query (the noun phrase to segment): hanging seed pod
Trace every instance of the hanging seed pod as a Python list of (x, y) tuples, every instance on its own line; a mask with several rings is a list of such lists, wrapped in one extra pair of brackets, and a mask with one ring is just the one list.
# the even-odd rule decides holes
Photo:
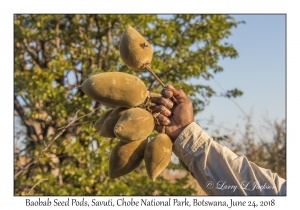
[(111, 138), (115, 138), (116, 136), (114, 132), (114, 128), (120, 117), (124, 114), (127, 109), (128, 108), (122, 107), (117, 107), (108, 115), (103, 124), (99, 134), (104, 137)]
[(93, 127), (94, 127), (99, 133), (105, 120), (108, 116), (113, 110), (114, 109), (111, 109), (105, 112), (105, 113), (101, 115), (99, 119), (94, 123)]
[(123, 113), (123, 114), (119, 119), (114, 128), (114, 132), (117, 138), (118, 138), (125, 142), (130, 142), (142, 139), (146, 139), (152, 132), (155, 126), (154, 121), (152, 114), (144, 109), (140, 108), (131, 108), (127, 110)]
[(146, 146), (147, 142), (147, 138), (146, 140), (142, 140), (126, 143), (122, 141), (119, 141), (117, 145), (114, 147), (110, 156), (109, 165), (109, 175), (110, 179), (118, 178), (119, 177), (127, 174), (131, 172), (138, 167), (141, 163), (143, 159), (144, 154), (144, 150)]
[[(151, 73), (160, 84), (164, 87), (166, 87), (165, 85), (155, 73), (151, 68), (150, 65), (153, 55), (152, 49), (148, 41), (137, 31), (132, 27), (128, 26), (126, 30), (123, 33), (121, 38), (120, 43), (119, 49), (120, 55), (124, 63), (130, 68), (134, 70), (140, 70), (138, 71), (146, 70)], [(177, 104), (177, 100), (173, 97), (172, 97), (175, 102)]]
[(119, 106), (128, 108), (135, 107), (141, 104), (145, 101), (148, 96), (148, 92), (146, 87), (142, 80), (137, 77), (136, 76), (121, 72), (106, 72), (93, 75), (85, 80), (79, 88), (90, 98), (96, 101), (100, 102), (104, 105), (111, 107), (115, 107)]
[(170, 138), (166, 134), (162, 133), (160, 133), (149, 142), (146, 146), (144, 153), (144, 159), (147, 172), (148, 176), (154, 181), (155, 181), (156, 177), (167, 167), (170, 161), (172, 152), (172, 142)]
[(148, 42), (140, 33), (130, 26), (127, 28), (122, 35), (120, 42), (120, 48), (119, 46), (120, 55), (124, 63), (130, 68), (134, 70), (143, 70), (145, 65), (147, 65), (151, 62), (153, 54), (152, 49), (149, 43)]

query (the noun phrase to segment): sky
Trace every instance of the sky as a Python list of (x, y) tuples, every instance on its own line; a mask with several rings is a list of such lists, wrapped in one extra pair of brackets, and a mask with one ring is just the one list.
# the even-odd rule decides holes
[[(243, 112), (251, 116), (254, 127), (258, 129), (265, 124), (264, 119), (268, 119), (272, 122), (286, 119), (286, 15), (231, 15), (238, 21), (244, 20), (246, 24), (239, 24), (237, 28), (232, 28), (232, 35), (228, 38), (228, 42), (232, 44), (240, 55), (235, 59), (222, 59), (218, 62), (225, 70), (214, 75), (214, 79), (209, 81), (199, 80), (194, 80), (191, 82), (209, 85), (217, 92), (225, 92), (222, 90), (228, 90), (236, 88), (243, 92), (242, 96), (232, 100), (222, 97), (213, 97), (206, 109), (195, 117), (196, 121), (207, 130), (210, 135), (213, 130), (219, 128), (225, 132), (224, 128), (232, 130), (236, 127), (237, 123), (242, 130), (246, 122)], [(213, 125), (208, 123), (213, 118)], [(265, 136), (266, 140), (272, 136)]]

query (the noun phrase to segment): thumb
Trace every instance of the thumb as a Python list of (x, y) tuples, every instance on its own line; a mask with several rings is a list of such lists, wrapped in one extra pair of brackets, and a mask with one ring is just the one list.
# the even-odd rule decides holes
[(178, 102), (183, 103), (181, 102), (189, 101), (188, 97), (187, 96), (182, 89), (177, 89), (170, 85), (167, 85), (166, 88), (167, 88), (173, 92), (173, 96), (177, 99), (175, 100), (178, 100)]

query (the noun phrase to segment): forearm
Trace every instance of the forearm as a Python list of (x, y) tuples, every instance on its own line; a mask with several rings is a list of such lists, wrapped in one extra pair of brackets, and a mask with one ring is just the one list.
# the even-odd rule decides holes
[(247, 160), (246, 156), (238, 156), (226, 147), (221, 145), (216, 142), (202, 130), (200, 126), (195, 123), (191, 123), (180, 135), (176, 140), (173, 146), (173, 151), (184, 163), (194, 175), (199, 184), (208, 195), (285, 195), (286, 184), (285, 180), (281, 178), (276, 174), (272, 173), (270, 170), (264, 169)]

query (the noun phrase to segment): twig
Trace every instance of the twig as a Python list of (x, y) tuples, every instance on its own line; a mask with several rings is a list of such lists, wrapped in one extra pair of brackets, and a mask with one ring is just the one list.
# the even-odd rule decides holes
[[(149, 65), (146, 65), (142, 68), (144, 69), (151, 73), (160, 84), (165, 88), (166, 86), (159, 78), (151, 68)], [(174, 96), (172, 96), (173, 101), (177, 104), (178, 104), (178, 102)]]
[(28, 195), (30, 195), (33, 189), (39, 184), (44, 181), (47, 181), (48, 179), (49, 178), (44, 178), (46, 179), (43, 179), (37, 182), (30, 190), (27, 194)]
[(152, 74), (159, 83), (164, 87), (165, 87), (165, 85), (160, 79), (154, 72), (150, 67), (151, 66), (145, 65), (144, 68), (145, 69)]
[[(74, 124), (68, 127), (74, 127), (72, 126), (80, 125), (92, 122), (94, 121), (84, 121), (86, 122), (78, 123)], [(64, 128), (64, 127), (60, 128), (57, 130), (60, 130)]]
[(57, 139), (66, 131), (66, 129), (70, 127), (74, 122), (79, 120), (83, 118), (88, 115), (92, 114), (95, 110), (99, 109), (100, 107), (98, 108), (93, 110), (93, 111), (78, 118), (77, 117), (78, 114), (80, 110), (77, 111), (75, 115), (73, 120), (66, 126), (62, 128), (62, 129), (50, 142), (41, 152), (38, 156), (38, 157), (34, 159), (34, 160), (29, 163), (22, 169), (14, 175), (14, 179), (16, 179), (22, 172), (26, 170), (40, 159), (42, 156), (50, 147), (54, 142)]
[(101, 108), (102, 107), (97, 107), (99, 108), (96, 108), (91, 112), (80, 117), (75, 120), (74, 120), (66, 126), (59, 128), (57, 129), (59, 130), (64, 129), (68, 127), (73, 126), (72, 123), (74, 123), (74, 122), (79, 120), (91, 114), (95, 111)]

